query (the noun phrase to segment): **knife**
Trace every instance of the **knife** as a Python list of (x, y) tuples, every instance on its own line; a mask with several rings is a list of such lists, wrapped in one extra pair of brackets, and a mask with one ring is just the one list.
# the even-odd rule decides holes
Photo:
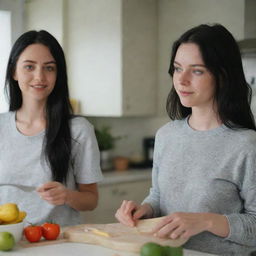
[(15, 184), (5, 184), (1, 183), (0, 186), (13, 186), (17, 188), (26, 192), (31, 192), (36, 190), (38, 188), (34, 186), (21, 185)]

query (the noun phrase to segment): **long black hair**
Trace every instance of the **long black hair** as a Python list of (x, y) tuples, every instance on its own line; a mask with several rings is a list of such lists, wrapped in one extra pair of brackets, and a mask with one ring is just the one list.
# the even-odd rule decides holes
[(46, 132), (45, 134), (43, 152), (45, 153), (46, 159), (50, 166), (52, 173), (52, 177), (54, 181), (65, 183), (67, 178), (69, 167), (71, 163), (71, 140), (70, 121), (73, 111), (69, 99), (66, 64), (64, 53), (59, 43), (51, 34), (44, 30), (38, 31), (29, 31), (21, 35), (16, 41), (12, 48), (7, 67), (5, 85), (5, 90), (9, 98), (9, 111), (16, 111), (22, 107), (22, 94), (17, 81), (14, 80), (13, 76), (15, 72), (17, 62), (20, 55), (24, 50), (27, 47), (32, 44), (41, 44), (47, 47), (56, 62), (57, 70), (57, 76), (55, 85), (53, 90), (48, 97), (46, 105)]
[[(220, 118), (224, 125), (231, 128), (246, 128), (256, 130), (256, 128), (252, 112), (250, 107), (251, 95), (251, 88), (246, 81), (242, 65), (240, 50), (232, 34), (223, 26), (219, 24), (208, 25), (202, 24), (191, 29), (186, 32), (173, 44), (169, 70), (169, 74), (173, 77), (174, 69), (174, 62), (177, 50), (182, 43), (194, 43), (199, 47), (204, 63), (207, 68), (213, 75), (216, 81), (215, 96), (215, 100), (217, 104), (217, 110)], [(173, 87), (172, 87), (167, 99), (166, 108), (169, 116), (172, 120), (185, 118), (192, 113), (192, 109), (188, 107), (184, 107), (181, 103), (178, 95)]]

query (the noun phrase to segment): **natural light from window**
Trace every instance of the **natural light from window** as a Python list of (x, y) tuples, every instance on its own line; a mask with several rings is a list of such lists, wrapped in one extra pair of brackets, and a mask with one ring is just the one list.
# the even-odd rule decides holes
[(6, 68), (10, 50), (11, 48), (11, 13), (10, 11), (6, 11), (0, 10), (0, 25), (1, 23), (0, 30), (1, 37), (0, 44), (0, 113), (8, 111), (8, 106), (5, 94), (4, 93), (4, 87)]

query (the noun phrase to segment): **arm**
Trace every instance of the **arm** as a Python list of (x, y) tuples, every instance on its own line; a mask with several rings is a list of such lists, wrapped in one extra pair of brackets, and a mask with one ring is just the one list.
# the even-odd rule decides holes
[[(255, 145), (253, 149), (249, 147), (248, 152), (241, 151), (239, 157), (232, 158), (232, 167), (228, 173), (221, 173), (216, 184), (215, 190), (219, 192), (218, 187), (223, 188), (227, 188), (220, 193), (216, 199), (223, 214), (207, 213), (173, 213), (166, 217), (165, 223), (161, 223), (154, 231), (160, 236), (169, 235), (167, 236), (176, 237), (182, 234), (185, 237), (189, 237), (202, 232), (207, 231), (215, 235), (222, 237), (231, 242), (246, 246), (256, 246), (256, 173), (255, 168), (256, 164), (255, 149)], [(227, 196), (230, 192), (234, 194), (234, 201), (222, 201), (221, 193), (225, 193)]]
[(180, 237), (185, 238), (189, 238), (192, 236), (202, 232), (207, 231), (221, 237), (227, 237), (229, 233), (229, 226), (228, 221), (226, 217), (222, 215), (213, 213), (194, 213), (176, 212), (178, 213), (173, 213), (167, 216), (157, 224), (153, 231), (157, 236), (161, 237), (165, 237), (167, 236), (173, 239)]
[(72, 159), (73, 165), (69, 171), (74, 177), (77, 186), (75, 189), (75, 184), (72, 184), (67, 187), (65, 185), (55, 181), (45, 183), (36, 190), (43, 199), (54, 205), (61, 205), (65, 204), (74, 209), (81, 211), (92, 210), (97, 206), (98, 198), (97, 182), (101, 180), (102, 176), (100, 168), (100, 157), (97, 142), (93, 128), (85, 118), (80, 117), (72, 119), (72, 134), (75, 138), (72, 142)]
[(152, 187), (149, 194), (144, 200), (141, 205), (138, 204), (133, 201), (129, 201), (125, 200), (122, 203), (120, 207), (117, 211), (115, 215), (118, 221), (126, 225), (131, 226), (135, 226), (138, 219), (145, 218), (150, 218), (155, 217), (159, 215), (159, 201), (160, 201), (158, 181), (158, 169), (157, 165), (158, 153), (158, 136), (156, 135), (155, 147), (154, 152), (154, 157), (152, 175)]
[(70, 190), (67, 196), (66, 204), (75, 209), (79, 211), (94, 210), (96, 207), (98, 203), (98, 193), (97, 184), (95, 183), (93, 184), (78, 184), (78, 191)]
[(158, 164), (161, 153), (161, 140), (158, 132), (157, 131), (155, 138), (154, 152), (153, 159), (152, 178), (152, 187), (150, 188), (150, 192), (148, 196), (143, 200), (142, 204), (148, 204), (151, 206), (152, 210), (152, 216), (150, 217), (158, 217), (160, 214), (160, 194), (158, 180), (158, 175), (159, 171)]
[(39, 188), (37, 190), (41, 198), (47, 201), (51, 204), (56, 205), (61, 205), (65, 204), (76, 210), (81, 211), (92, 210), (96, 208), (98, 201), (98, 192), (96, 183), (90, 184), (78, 184), (78, 190), (71, 190), (67, 188), (62, 184), (58, 182), (50, 182), (43, 185)]

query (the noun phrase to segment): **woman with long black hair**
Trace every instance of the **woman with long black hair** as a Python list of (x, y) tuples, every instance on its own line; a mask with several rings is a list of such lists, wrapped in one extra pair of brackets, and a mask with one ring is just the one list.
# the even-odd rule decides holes
[(148, 196), (141, 205), (131, 201), (124, 201), (116, 214), (117, 219), (124, 224), (134, 226), (137, 219), (161, 216), (165, 216), (156, 226), (153, 231), (157, 236), (175, 239), (179, 237), (190, 239), (184, 244), (185, 248), (221, 255), (247, 255), (256, 248), (256, 128), (250, 106), (251, 89), (245, 80), (239, 48), (231, 33), (224, 27), (218, 24), (210, 25), (203, 24), (186, 31), (173, 45), (169, 71), (173, 84), (167, 100), (167, 111), (172, 121), (160, 128), (156, 134), (152, 178), (152, 187)]
[[(0, 187), (0, 204), (10, 202), (17, 203), (21, 209), (27, 212), (27, 221), (34, 223), (41, 223), (47, 221), (57, 222), (61, 225), (69, 225), (79, 223), (79, 216), (78, 211), (92, 210), (96, 207), (98, 199), (97, 184), (102, 178), (99, 162), (99, 150), (92, 125), (84, 118), (73, 115), (69, 97), (65, 57), (61, 47), (55, 38), (46, 31), (29, 31), (20, 36), (12, 47), (8, 63), (6, 77), (6, 90), (10, 100), (9, 112), (0, 115), (0, 134), (1, 138), (0, 149), (0, 184), (11, 184)], [(35, 191), (29, 192), (25, 190), (23, 186), (36, 187)]]

